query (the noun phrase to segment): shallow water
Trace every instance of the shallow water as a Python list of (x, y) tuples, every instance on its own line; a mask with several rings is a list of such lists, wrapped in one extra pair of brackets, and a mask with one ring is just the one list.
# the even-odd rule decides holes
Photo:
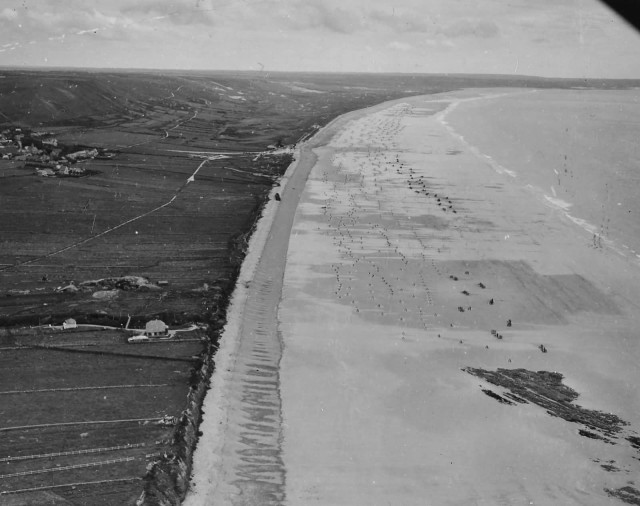
[(629, 256), (640, 258), (640, 148), (640, 89), (628, 90), (538, 90), (532, 93), (461, 102), (446, 118), (449, 125), (471, 145), (509, 171), (523, 185), (528, 185), (551, 205), (567, 211), (577, 224), (596, 236), (590, 239), (598, 247), (600, 243), (607, 243)]

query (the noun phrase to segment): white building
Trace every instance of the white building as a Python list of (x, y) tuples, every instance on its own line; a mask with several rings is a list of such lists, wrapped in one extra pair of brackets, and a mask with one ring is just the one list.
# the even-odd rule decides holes
[(156, 319), (150, 321), (146, 323), (145, 328), (144, 335), (150, 337), (160, 336), (164, 336), (168, 334), (168, 326), (161, 320)]
[(77, 328), (77, 323), (75, 319), (71, 318), (69, 318), (63, 322), (63, 329), (73, 329)]

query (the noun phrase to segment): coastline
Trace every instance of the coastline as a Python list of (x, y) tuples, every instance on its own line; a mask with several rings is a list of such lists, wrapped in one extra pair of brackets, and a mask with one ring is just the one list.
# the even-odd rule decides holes
[[(296, 148), (294, 162), (289, 166), (278, 187), (274, 188), (252, 235), (227, 312), (227, 323), (220, 339), (220, 346), (214, 358), (215, 370), (202, 407), (203, 417), (200, 427), (201, 435), (194, 453), (192, 479), (184, 504), (193, 506), (232, 501), (248, 495), (260, 497), (260, 504), (280, 503), (284, 497), (284, 468), (279, 460), (281, 451), (279, 373), (282, 347), (276, 314), (281, 295), (290, 232), (297, 206), (308, 176), (317, 160), (313, 149), (324, 144), (342, 127), (350, 121), (404, 100), (397, 99), (367, 108), (349, 112), (337, 117)], [(269, 402), (269, 427), (250, 435), (238, 433), (237, 428), (252, 422), (246, 419), (245, 411), (250, 408), (245, 401), (259, 391), (255, 402), (261, 405)], [(246, 444), (247, 439), (269, 448), (266, 474), (261, 474), (260, 467), (249, 470), (250, 478), (242, 478), (247, 472), (247, 464), (237, 455), (251, 451), (252, 444)], [(256, 364), (263, 369), (265, 381), (259, 385), (243, 384), (243, 378), (256, 371)], [(264, 422), (264, 413), (258, 410), (254, 414), (259, 420), (254, 425)], [(281, 202), (274, 200), (275, 193), (280, 193)]]
[(535, 403), (501, 402), (510, 391), (468, 371), (514, 370), (559, 372), (562, 382), (579, 395), (579, 408), (618, 414), (630, 427), (624, 437), (638, 429), (638, 401), (634, 398), (636, 348), (629, 344), (638, 322), (635, 313), (640, 275), (612, 251), (590, 249), (585, 232), (506, 173), (497, 171), (449, 131), (437, 116), (449, 102), (489, 90), (468, 90), (452, 93), (404, 98), (340, 116), (303, 144), (283, 186), (281, 203), (270, 202), (252, 240), (229, 310), (231, 315), (216, 358), (216, 370), (204, 407), (203, 435), (196, 450), (192, 487), (184, 504), (345, 504), (423, 504), (426, 496), (439, 505), (474, 501), (519, 503), (616, 504), (609, 491), (622, 487), (636, 457), (620, 436), (611, 446), (585, 435), (579, 425), (546, 415)]
[[(284, 430), (283, 456), (287, 469), (287, 504), (359, 505), (424, 504), (425, 498), (437, 504), (616, 504), (615, 494), (637, 468), (633, 438), (640, 425), (632, 385), (636, 384), (638, 349), (632, 342), (637, 323), (638, 273), (631, 262), (607, 248), (591, 249), (589, 234), (506, 172), (498, 172), (437, 120), (443, 102), (491, 90), (405, 99), (406, 104), (355, 121), (322, 149), (305, 189), (291, 234), (280, 319), (285, 348), (281, 369)], [(552, 377), (558, 385), (493, 383), (489, 373), (502, 370), (534, 378)], [(605, 425), (601, 434), (578, 421), (617, 415), (630, 426)], [(564, 414), (548, 407), (558, 392), (569, 392), (579, 400), (563, 404)], [(531, 401), (518, 396), (518, 388), (537, 392)]]

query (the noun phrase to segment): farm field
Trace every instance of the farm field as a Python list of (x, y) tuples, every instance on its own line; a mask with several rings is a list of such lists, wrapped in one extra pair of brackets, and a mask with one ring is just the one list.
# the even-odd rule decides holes
[[(178, 420), (186, 410), (195, 415), (187, 397), (204, 379), (196, 373), (216, 349), (219, 330), (224, 326), (226, 307), (256, 219), (295, 155), (294, 147), (338, 115), (395, 98), (441, 92), (474, 86), (571, 87), (585, 82), (526, 78), (454, 76), (216, 73), (142, 73), (0, 70), (0, 130), (19, 129), (53, 137), (63, 152), (96, 149), (114, 156), (92, 156), (77, 162), (83, 177), (44, 176), (18, 156), (0, 159), (0, 477), (0, 502), (10, 504), (134, 504), (145, 486), (147, 469), (155, 462), (176, 462)], [(167, 340), (128, 345), (124, 326), (140, 329), (157, 317), (176, 330), (197, 322), (200, 327)], [(71, 317), (81, 327), (63, 330), (57, 327)], [(625, 84), (603, 81), (588, 83), (598, 88)]]

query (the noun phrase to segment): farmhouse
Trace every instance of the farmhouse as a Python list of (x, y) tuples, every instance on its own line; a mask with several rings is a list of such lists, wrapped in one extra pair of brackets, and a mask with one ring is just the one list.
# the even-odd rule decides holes
[(155, 319), (147, 322), (145, 328), (144, 335), (148, 337), (163, 336), (168, 334), (168, 327), (162, 320)]
[(95, 149), (90, 149), (78, 151), (70, 154), (66, 155), (66, 158), (74, 161), (80, 159), (94, 158), (98, 155), (98, 151), (94, 148)]
[(41, 169), (36, 169), (36, 171), (39, 176), (46, 177), (51, 177), (55, 176), (55, 172), (52, 169), (48, 168), (45, 168)]
[(72, 318), (69, 318), (63, 322), (63, 329), (72, 329), (77, 328), (77, 324), (76, 320)]

